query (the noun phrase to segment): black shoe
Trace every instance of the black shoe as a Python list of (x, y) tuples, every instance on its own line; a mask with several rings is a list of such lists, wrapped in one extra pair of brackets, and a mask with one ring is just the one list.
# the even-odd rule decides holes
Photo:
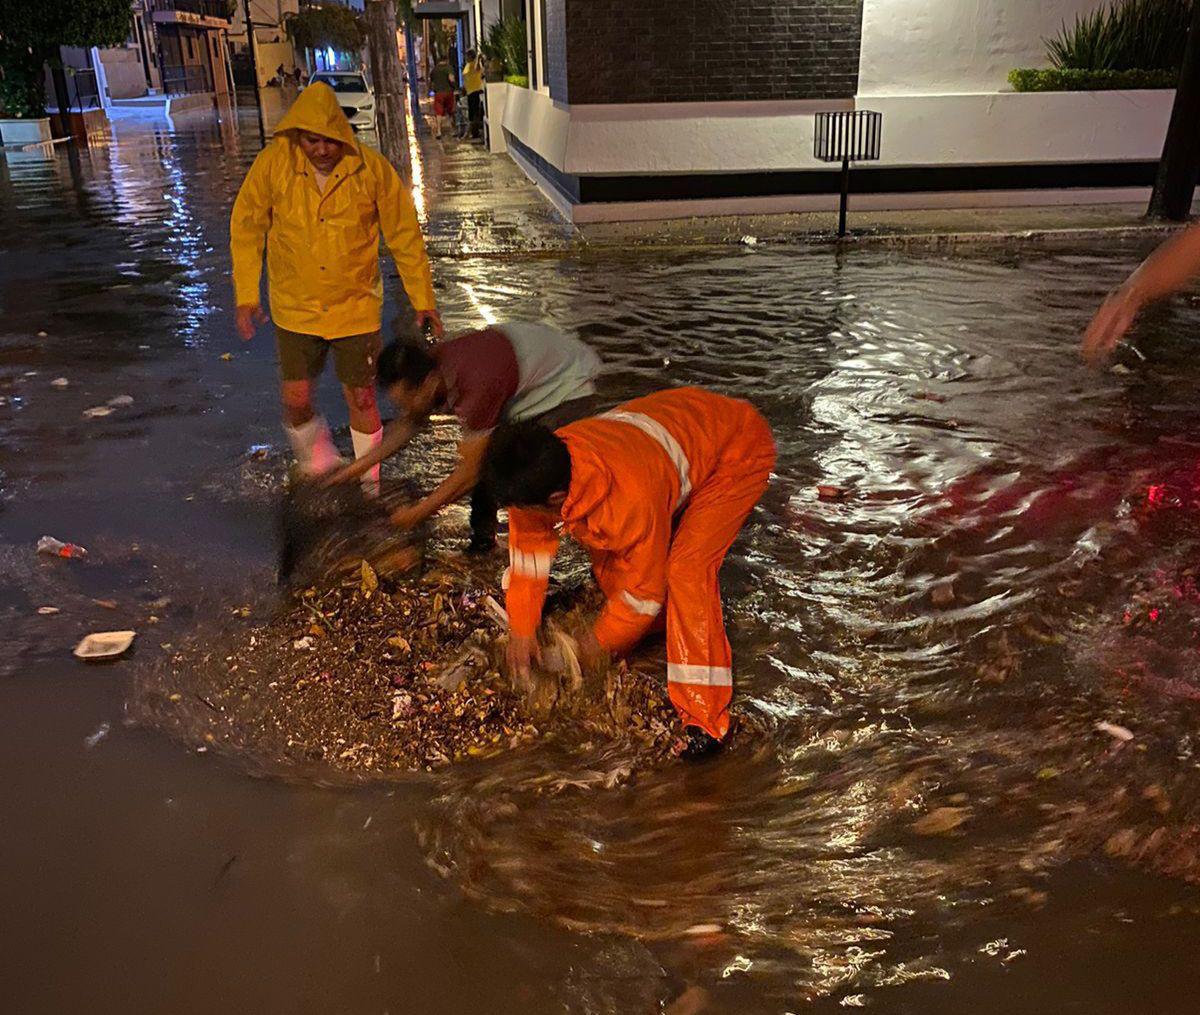
[(685, 745), (680, 755), (685, 760), (700, 760), (711, 757), (720, 752), (723, 746), (722, 741), (715, 738), (702, 729), (696, 726), (686, 726), (684, 732)]

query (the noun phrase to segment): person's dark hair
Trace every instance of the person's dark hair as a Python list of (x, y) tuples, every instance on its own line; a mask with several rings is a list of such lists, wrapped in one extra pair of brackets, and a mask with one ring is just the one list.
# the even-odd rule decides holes
[(483, 478), (496, 502), (502, 507), (545, 505), (555, 493), (568, 491), (571, 478), (571, 459), (565, 442), (547, 427), (532, 422), (502, 423), (492, 434), (483, 464)]
[(473, 48), (467, 50), (466, 55), (467, 60), (473, 60), (476, 55), (476, 50)]
[(436, 361), (425, 343), (399, 340), (390, 343), (380, 352), (377, 368), (377, 378), (379, 386), (386, 390), (399, 382), (413, 388), (419, 387), (436, 367)]

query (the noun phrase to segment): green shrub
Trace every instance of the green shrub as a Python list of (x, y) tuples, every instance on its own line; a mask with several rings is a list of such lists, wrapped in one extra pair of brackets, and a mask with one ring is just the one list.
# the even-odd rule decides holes
[(1052, 66), (1062, 70), (1107, 71), (1153, 70), (1174, 71), (1181, 65), (1192, 14), (1192, 0), (1115, 0), (1106, 7), (1101, 7), (1089, 14), (1076, 16), (1073, 26), (1064, 23), (1058, 35), (1045, 41)]
[(513, 15), (501, 20), (493, 30), (495, 34), (495, 45), (503, 61), (506, 80), (513, 76), (526, 76), (528, 72), (528, 57), (526, 27), (525, 22)]
[(506, 75), (504, 79), (506, 83), (519, 87), (529, 88), (529, 80), (527, 75), (514, 75)]
[(1008, 81), (1016, 92), (1044, 92), (1110, 90), (1164, 89), (1175, 88), (1178, 76), (1177, 70), (1119, 70), (1037, 69), (1013, 69), (1008, 76)]

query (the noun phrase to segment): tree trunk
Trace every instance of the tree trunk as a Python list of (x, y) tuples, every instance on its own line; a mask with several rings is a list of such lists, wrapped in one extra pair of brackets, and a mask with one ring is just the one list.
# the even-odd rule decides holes
[(1172, 114), (1147, 214), (1148, 218), (1182, 221), (1188, 218), (1200, 169), (1200, 1), (1193, 5), (1193, 15), (1175, 97)]
[(405, 92), (398, 46), (395, 0), (367, 0), (365, 7), (368, 43), (376, 104), (377, 132), (381, 151), (397, 170), (406, 184), (411, 184), (411, 169), (405, 113)]

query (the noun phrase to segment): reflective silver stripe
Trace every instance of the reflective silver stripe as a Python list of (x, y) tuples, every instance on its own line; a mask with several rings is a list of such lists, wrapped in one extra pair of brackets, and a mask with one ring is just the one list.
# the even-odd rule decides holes
[(523, 576), (548, 579), (551, 566), (554, 554), (542, 552), (526, 552), (514, 547), (510, 547), (511, 570), (515, 573)]
[(732, 686), (732, 671), (730, 666), (708, 666), (704, 665), (668, 663), (668, 681), (678, 683), (711, 686)]
[(642, 615), (650, 617), (654, 617), (658, 615), (662, 608), (662, 604), (656, 601), (640, 599), (634, 596), (627, 590), (624, 590), (621, 595), (625, 603), (635, 612)]
[(689, 475), (690, 467), (688, 460), (682, 448), (673, 436), (661, 423), (642, 413), (616, 410), (603, 414), (600, 418), (624, 422), (637, 427), (653, 439), (662, 447), (677, 469), (680, 482), (679, 508), (690, 494), (691, 487)]

